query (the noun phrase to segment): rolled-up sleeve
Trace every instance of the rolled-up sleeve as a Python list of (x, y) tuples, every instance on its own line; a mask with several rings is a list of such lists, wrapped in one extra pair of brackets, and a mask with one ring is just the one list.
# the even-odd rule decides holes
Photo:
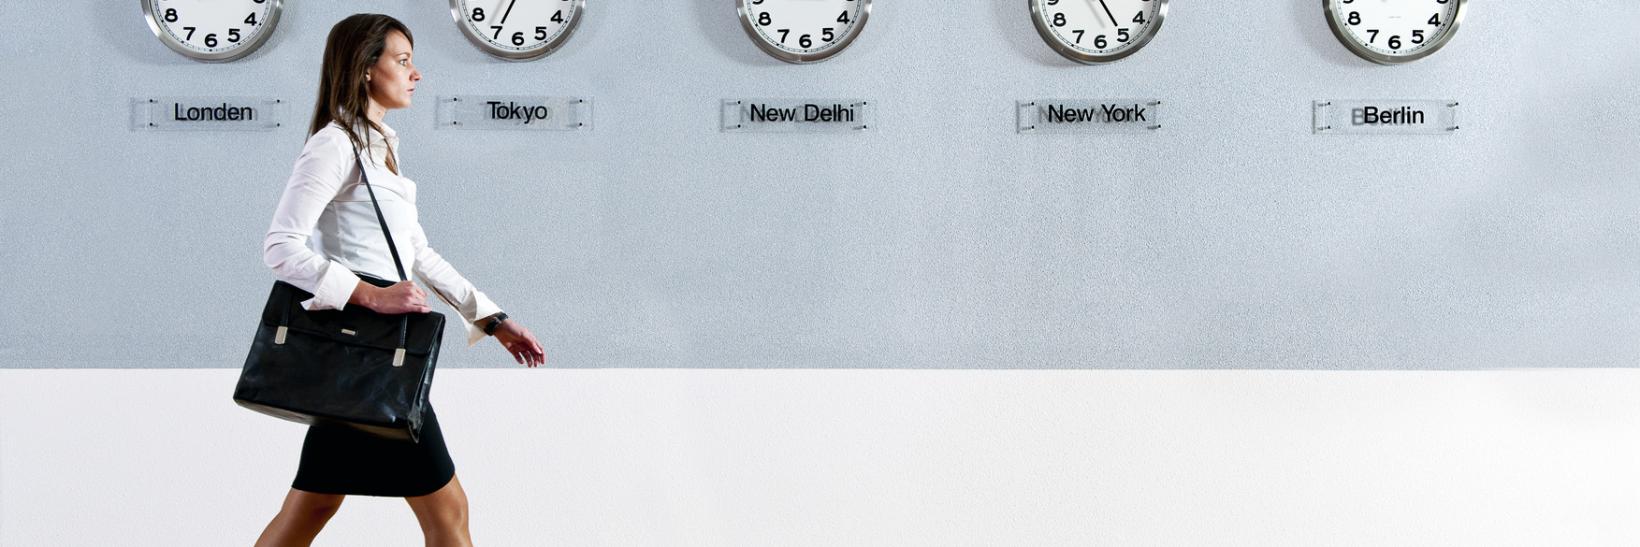
[(414, 274), (442, 300), (461, 314), (468, 336), (469, 347), (486, 336), (480, 327), (474, 323), (479, 319), (503, 311), (484, 294), (479, 291), (452, 266), (428, 245), (427, 238), (418, 221), (413, 224), (414, 228), (411, 235), (415, 249)]
[(307, 244), (322, 213), (340, 191), (352, 163), (351, 145), (344, 133), (327, 129), (314, 134), (308, 139), (288, 181), (263, 243), (263, 260), (278, 279), (310, 293), (314, 296), (301, 304), (308, 310), (344, 309), (359, 281), (359, 277), (346, 268), (312, 250)]

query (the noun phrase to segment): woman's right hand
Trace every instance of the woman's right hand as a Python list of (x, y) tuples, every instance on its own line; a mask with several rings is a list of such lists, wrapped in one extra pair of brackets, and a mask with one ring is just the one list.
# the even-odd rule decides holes
[(382, 314), (427, 313), (432, 310), (427, 304), (425, 293), (411, 281), (402, 281), (385, 288), (378, 287), (360, 280), (349, 303), (359, 304)]

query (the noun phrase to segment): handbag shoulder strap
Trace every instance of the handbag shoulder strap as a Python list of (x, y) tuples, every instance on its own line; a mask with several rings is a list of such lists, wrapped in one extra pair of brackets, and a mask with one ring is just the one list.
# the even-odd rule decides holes
[(362, 153), (356, 149), (356, 159), (358, 163), (361, 177), (371, 198), (374, 209), (383, 233), (386, 237), (389, 249), (394, 261), (400, 281), (407, 281), (408, 279), (395, 244), (378, 202), (369, 181), (365, 164), (362, 158)]
[[(366, 187), (372, 200), (372, 204), (384, 235), (385, 236), (401, 282), (408, 281), (404, 268), (395, 244), (368, 179), (367, 170), (362, 158), (362, 153), (356, 149), (356, 160), (359, 166), (361, 178)], [(392, 366), (396, 368), (402, 366), (406, 353), (406, 343), (408, 332), (408, 314), (400, 314), (400, 325), (398, 335), (398, 346), (395, 351)]]

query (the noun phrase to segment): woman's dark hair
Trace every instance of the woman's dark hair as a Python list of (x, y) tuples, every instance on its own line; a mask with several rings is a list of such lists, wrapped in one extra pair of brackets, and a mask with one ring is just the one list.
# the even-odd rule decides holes
[[(366, 139), (358, 133), (362, 124), (381, 133), (382, 128), (368, 118), (369, 96), (368, 71), (378, 60), (384, 50), (388, 33), (395, 30), (401, 32), (413, 47), (414, 41), (411, 32), (402, 22), (390, 16), (379, 14), (354, 14), (335, 24), (329, 33), (323, 55), (320, 83), (309, 135), (316, 133), (334, 121), (340, 124), (347, 132), (350, 141), (360, 150), (366, 150)], [(387, 155), (388, 167), (397, 172), (392, 150)]]

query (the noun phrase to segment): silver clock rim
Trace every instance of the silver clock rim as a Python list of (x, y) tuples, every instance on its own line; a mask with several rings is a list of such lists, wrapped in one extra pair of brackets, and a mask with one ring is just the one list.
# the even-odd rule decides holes
[(1117, 61), (1133, 55), (1146, 46), (1159, 32), (1165, 22), (1169, 6), (1168, 0), (1154, 0), (1159, 3), (1154, 23), (1143, 38), (1127, 49), (1113, 55), (1102, 55), (1088, 54), (1063, 44), (1045, 23), (1041, 6), (1042, 0), (1026, 0), (1030, 11), (1030, 16), (1034, 26), (1042, 39), (1054, 50), (1065, 58), (1085, 64), (1102, 64)]
[(584, 13), (584, 0), (571, 0), (571, 18), (566, 29), (557, 39), (546, 43), (535, 49), (523, 51), (513, 51), (495, 48), (467, 25), (461, 9), (461, 0), (449, 0), (449, 10), (453, 21), (466, 39), (480, 50), (498, 58), (513, 61), (529, 61), (544, 57), (560, 49), (571, 37), (580, 24)]
[(1407, 63), (1425, 58), (1444, 47), (1459, 30), (1466, 12), (1467, 0), (1458, 0), (1453, 19), (1447, 31), (1439, 38), (1418, 53), (1401, 56), (1385, 55), (1363, 47), (1354, 40), (1338, 21), (1331, 7), (1337, 0), (1320, 0), (1330, 29), (1336, 38), (1354, 54), (1369, 61), (1383, 65), (1393, 65)]
[(193, 50), (179, 43), (163, 29), (153, 10), (153, 0), (139, 0), (142, 6), (145, 20), (151, 32), (168, 48), (191, 59), (207, 62), (223, 62), (232, 61), (246, 56), (260, 48), (276, 30), (282, 10), (282, 0), (271, 0), (270, 15), (262, 24), (263, 29), (251, 40), (228, 52), (214, 53), (206, 53)]
[(747, 4), (748, 0), (737, 0), (737, 14), (743, 29), (754, 43), (764, 52), (778, 59), (789, 63), (800, 64), (812, 63), (826, 60), (847, 49), (859, 35), (868, 21), (872, 6), (871, 0), (855, 0), (862, 3), (860, 14), (848, 33), (834, 43), (832, 47), (820, 52), (805, 54), (794, 53), (772, 46), (758, 33)]

